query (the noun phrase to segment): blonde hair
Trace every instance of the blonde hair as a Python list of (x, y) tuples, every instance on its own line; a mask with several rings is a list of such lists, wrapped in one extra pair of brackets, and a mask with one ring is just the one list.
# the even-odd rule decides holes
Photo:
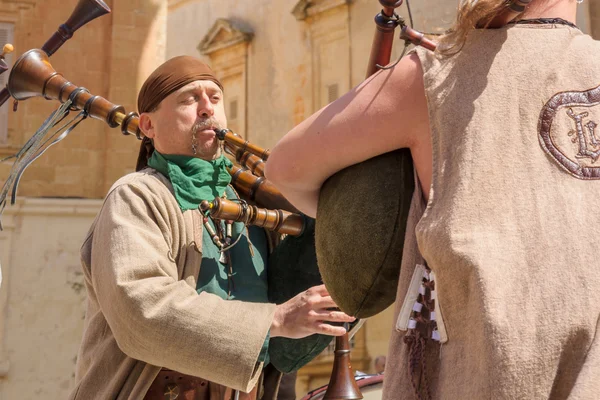
[(509, 7), (510, 2), (507, 0), (464, 0), (459, 4), (456, 21), (453, 26), (443, 37), (440, 42), (439, 50), (441, 54), (448, 55), (456, 54), (463, 47), (470, 32), (476, 28), (486, 28), (492, 20)]

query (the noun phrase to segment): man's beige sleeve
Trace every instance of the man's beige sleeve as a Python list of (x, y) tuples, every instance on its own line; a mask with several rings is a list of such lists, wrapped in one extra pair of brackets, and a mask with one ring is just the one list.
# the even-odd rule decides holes
[(196, 376), (237, 389), (248, 391), (256, 384), (261, 368), (257, 368), (257, 359), (273, 318), (275, 308), (274, 304), (262, 304), (223, 300), (217, 296), (204, 293), (198, 295), (194, 288), (178, 278), (177, 267), (171, 255), (185, 250), (186, 243), (177, 243), (185, 231), (176, 224), (177, 215), (159, 195), (129, 184), (115, 188), (107, 198), (94, 230), (91, 267), (92, 281), (102, 311), (121, 350), (130, 357), (152, 364)]

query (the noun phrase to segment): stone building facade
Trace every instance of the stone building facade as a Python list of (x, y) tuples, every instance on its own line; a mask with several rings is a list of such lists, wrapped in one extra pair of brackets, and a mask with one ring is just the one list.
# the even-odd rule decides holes
[[(210, 63), (224, 83), (230, 128), (261, 146), (269, 147), (295, 125), (363, 80), (374, 28), (373, 18), (380, 8), (377, 0), (104, 0), (113, 12), (84, 26), (50, 59), (54, 68), (72, 82), (125, 107), (127, 111), (135, 110), (137, 91), (148, 74), (168, 57), (184, 54), (199, 56)], [(27, 170), (22, 180), (16, 205), (7, 207), (3, 217), (4, 231), (0, 231), (0, 261), (4, 278), (0, 290), (0, 399), (65, 398), (73, 384), (73, 369), (81, 336), (85, 296), (78, 254), (82, 239), (100, 206), (102, 197), (118, 176), (133, 171), (139, 142), (134, 137), (124, 137), (101, 121), (85, 121), (61, 143), (50, 150)], [(9, 62), (30, 48), (39, 48), (68, 17), (78, 0), (0, 0), (0, 41), (11, 41), (16, 49)], [(14, 114), (12, 101), (0, 108), (0, 159), (15, 153), (57, 106), (57, 102), (36, 98), (20, 102)], [(390, 309), (368, 321), (354, 339), (353, 368), (371, 373), (373, 358), (385, 353), (392, 323)], [(441, 32), (451, 23), (457, 0), (420, 0), (411, 4), (416, 28), (428, 32)], [(327, 382), (332, 354), (325, 353), (299, 373), (298, 395)], [(587, 0), (580, 6), (579, 27), (600, 38), (600, 0)], [(11, 162), (1, 162), (0, 181), (8, 175)], [(8, 73), (0, 76), (0, 84), (5, 85)], [(405, 6), (397, 11), (407, 17)], [(394, 56), (401, 47), (396, 42)]]

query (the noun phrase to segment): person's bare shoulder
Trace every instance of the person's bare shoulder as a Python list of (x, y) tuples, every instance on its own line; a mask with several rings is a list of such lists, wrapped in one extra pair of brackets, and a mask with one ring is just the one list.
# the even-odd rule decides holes
[(379, 123), (385, 132), (384, 134), (390, 142), (390, 148), (400, 148), (413, 147), (425, 128), (428, 128), (428, 116), (421, 63), (417, 54), (412, 52), (401, 60), (397, 65), (388, 70), (383, 70), (367, 80), (373, 79), (371, 86), (378, 91), (377, 95), (378, 111), (383, 118)]

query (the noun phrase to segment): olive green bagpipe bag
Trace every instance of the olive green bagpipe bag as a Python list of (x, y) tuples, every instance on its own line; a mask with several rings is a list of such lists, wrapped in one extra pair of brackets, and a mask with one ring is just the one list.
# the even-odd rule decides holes
[[(267, 265), (268, 289), (269, 303), (282, 304), (308, 288), (323, 284), (317, 265), (315, 246), (315, 220), (305, 216), (305, 229), (300, 236), (287, 236), (270, 254)], [(284, 373), (289, 373), (297, 370), (308, 363), (323, 351), (332, 340), (331, 336), (315, 334), (302, 339), (293, 339), (278, 337), (269, 339), (269, 356), (271, 364), (278, 370)]]
[[(303, 234), (297, 237), (287, 236), (273, 251), (269, 257), (267, 269), (270, 302), (281, 304), (310, 287), (325, 283), (330, 294), (342, 311), (358, 318), (367, 318), (382, 311), (394, 302), (396, 293), (409, 208), (415, 184), (412, 160), (409, 149), (401, 149), (374, 158), (340, 171), (326, 181), (321, 191), (316, 220), (305, 217), (306, 225)], [(270, 362), (281, 372), (290, 373), (300, 368), (312, 360), (328, 346), (333, 337), (322, 335), (313, 335), (303, 339), (272, 338), (269, 343)]]
[(412, 159), (409, 149), (400, 149), (374, 158), (342, 170), (328, 179), (321, 189), (317, 213), (315, 234), (316, 252), (320, 274), (331, 296), (343, 312), (358, 318), (367, 318), (384, 310), (395, 301), (409, 209), (415, 185)]

